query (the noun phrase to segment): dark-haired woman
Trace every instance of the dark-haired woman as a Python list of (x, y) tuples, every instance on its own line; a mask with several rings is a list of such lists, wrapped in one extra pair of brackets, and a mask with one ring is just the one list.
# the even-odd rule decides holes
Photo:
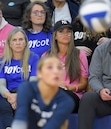
[[(92, 58), (92, 56), (94, 51), (97, 46), (101, 44), (100, 41), (101, 39), (102, 44), (105, 40), (106, 35), (107, 37), (106, 33), (97, 33), (93, 31), (92, 31), (89, 29), (83, 26), (80, 20), (80, 18), (81, 17), (77, 16), (74, 21), (73, 23), (74, 39), (74, 43), (77, 48), (84, 51), (86, 53), (88, 61), (89, 66)], [(98, 41), (99, 39), (99, 43)], [(105, 38), (102, 38), (103, 37)]]
[[(68, 21), (64, 20), (61, 20), (57, 22), (54, 27), (54, 32), (52, 36), (52, 40), (51, 51), (48, 52), (51, 53), (52, 53), (58, 56), (60, 59), (63, 65), (64, 73), (63, 80), (60, 84), (61, 87), (67, 89), (68, 89), (68, 94), (71, 94), (72, 98), (73, 96), (74, 98), (76, 102), (77, 108), (75, 108), (76, 112), (78, 108), (78, 104), (80, 99), (85, 91), (85, 90), (87, 86), (88, 80), (87, 81), (88, 75), (88, 65), (87, 58), (84, 52), (77, 49), (74, 45), (74, 40), (72, 27), (70, 23)], [(69, 90), (72, 91), (72, 92), (69, 92)], [(73, 92), (73, 95), (72, 94)]]
[(48, 9), (44, 4), (44, 3), (40, 1), (37, 1), (30, 3), (26, 9), (23, 19), (22, 25), (25, 30), (27, 36), (29, 41), (29, 46), (30, 50), (36, 53), (40, 56), (46, 51), (49, 49), (50, 49), (51, 42), (50, 41), (52, 33), (51, 32), (52, 28), (52, 24), (50, 16)]

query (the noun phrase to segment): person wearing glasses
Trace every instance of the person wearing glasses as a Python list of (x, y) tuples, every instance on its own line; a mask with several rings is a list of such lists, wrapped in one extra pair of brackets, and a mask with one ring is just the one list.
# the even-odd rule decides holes
[(73, 97), (76, 104), (76, 107), (73, 112), (77, 112), (78, 111), (79, 101), (84, 93), (87, 86), (88, 80), (88, 63), (87, 58), (84, 52), (78, 49), (74, 46), (74, 41), (73, 30), (71, 25), (68, 21), (64, 20), (57, 21), (54, 27), (54, 32), (52, 36), (52, 41), (51, 50), (43, 54), (43, 56), (48, 55), (46, 54), (52, 53), (59, 57), (63, 65), (64, 72), (63, 76), (63, 80), (60, 84), (61, 87), (65, 89), (67, 93), (71, 95)]
[(50, 49), (51, 43), (50, 38), (51, 40), (52, 30), (52, 25), (50, 15), (48, 9), (43, 2), (39, 1), (35, 1), (35, 2), (30, 3), (26, 9), (26, 11), (25, 11), (22, 23), (22, 26), (24, 29), (28, 38), (29, 44), (29, 46), (30, 50), (36, 53), (41, 57), (42, 54), (46, 51)]
[(7, 38), (6, 43), (5, 49), (2, 57), (0, 60), (0, 99), (0, 114), (2, 119), (2, 123), (5, 129), (8, 127), (12, 127), (11, 126), (13, 119), (13, 112), (16, 108), (16, 103), (17, 89), (21, 82), (27, 80), (31, 81), (36, 79), (36, 66), (39, 60), (38, 55), (33, 54), (35, 53), (30, 53), (30, 51), (28, 45), (28, 41), (24, 31), (20, 28), (16, 27), (18, 28), (14, 28), (9, 34)]
[(3, 9), (2, 4), (0, 1), (0, 58), (2, 56), (4, 49), (6, 41), (7, 36), (10, 31), (15, 27), (13, 26), (7, 22), (4, 18), (2, 12), (2, 7)]
[[(32, 82), (26, 82), (21, 84), (18, 89), (17, 104), (17, 109), (15, 114), (15, 118), (12, 124), (12, 129), (67, 129), (66, 126), (61, 126), (65, 123), (69, 116), (74, 106), (74, 105), (73, 101), (71, 97), (65, 93), (63, 89), (59, 88), (59, 84), (61, 81), (63, 73), (62, 65), (60, 60), (54, 55), (48, 55), (42, 58), (41, 58), (38, 64), (37, 75), (38, 81)], [(23, 92), (26, 91), (25, 93)]]

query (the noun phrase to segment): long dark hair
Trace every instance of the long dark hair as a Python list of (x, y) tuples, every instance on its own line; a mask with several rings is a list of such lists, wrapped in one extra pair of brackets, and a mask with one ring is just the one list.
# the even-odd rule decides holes
[(42, 2), (40, 1), (33, 1), (35, 2), (31, 2), (27, 7), (25, 11), (23, 16), (22, 27), (27, 30), (28, 29), (32, 28), (32, 22), (30, 20), (31, 11), (34, 5), (38, 4), (39, 5), (43, 7), (46, 12), (46, 17), (45, 21), (43, 25), (43, 30), (44, 32), (48, 32), (51, 31), (52, 27), (52, 22), (48, 7)]
[[(66, 56), (65, 67), (67, 75), (67, 78), (69, 75), (70, 83), (72, 83), (75, 79), (80, 78), (81, 71), (80, 66), (80, 60), (79, 56), (80, 52), (74, 45), (74, 40), (73, 31), (71, 37), (72, 37), (70, 42), (69, 45)], [(51, 49), (50, 53), (52, 53), (56, 55), (57, 55), (57, 54), (59, 51), (59, 49), (57, 41), (55, 38), (56, 34), (56, 31), (55, 31), (52, 36), (52, 42)]]

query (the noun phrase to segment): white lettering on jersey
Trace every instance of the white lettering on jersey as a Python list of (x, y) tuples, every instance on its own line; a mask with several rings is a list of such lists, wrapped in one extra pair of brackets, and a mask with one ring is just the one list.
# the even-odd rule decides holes
[[(13, 73), (11, 74), (18, 73), (22, 72), (22, 67), (20, 67), (16, 65), (17, 66), (5, 66), (4, 69), (4, 73), (10, 74)], [(31, 72), (31, 66), (29, 64), (29, 72)]]
[(46, 40), (40, 40), (42, 41), (36, 40), (30, 40), (29, 43), (29, 48), (33, 48), (47, 45), (48, 47), (49, 45), (49, 39), (44, 39)]
[(52, 107), (50, 111), (42, 111), (38, 105), (38, 101), (35, 100), (37, 99), (32, 99), (31, 109), (37, 113), (40, 114), (41, 118), (40, 119), (37, 123), (37, 126), (42, 127), (44, 127), (45, 123), (46, 125), (47, 119), (51, 118), (53, 114), (55, 109), (57, 108), (57, 104), (56, 103), (52, 105)]
[(76, 31), (74, 34), (74, 38), (75, 40), (82, 39), (83, 39), (83, 37), (85, 33), (86, 32), (82, 32)]
[(50, 118), (53, 114), (53, 112), (51, 111), (49, 112), (43, 111), (41, 115), (43, 119), (44, 118)]
[(39, 127), (42, 127), (46, 124), (47, 120), (48, 119), (40, 119), (37, 124)]
[(37, 105), (33, 103), (31, 105), (31, 109), (35, 111), (35, 112), (40, 114), (41, 112), (41, 111), (38, 105)]

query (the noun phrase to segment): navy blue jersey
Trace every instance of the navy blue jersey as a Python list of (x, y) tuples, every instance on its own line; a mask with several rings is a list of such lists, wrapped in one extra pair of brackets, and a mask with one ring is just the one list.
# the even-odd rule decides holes
[[(74, 103), (72, 99), (62, 89), (59, 89), (57, 93), (54, 97), (49, 104), (45, 104), (42, 98), (38, 88), (37, 86), (37, 82), (23, 82), (18, 89), (17, 103), (17, 107), (13, 124), (13, 126), (15, 122), (16, 127), (12, 126), (13, 128), (11, 129), (16, 129), (17, 126), (17, 129), (26, 129), (25, 126), (26, 124), (28, 127), (28, 129), (60, 129), (60, 128), (63, 123), (68, 117), (72, 111), (74, 107)], [(20, 124), (17, 124), (18, 123)], [(24, 126), (21, 126), (22, 125)]]

